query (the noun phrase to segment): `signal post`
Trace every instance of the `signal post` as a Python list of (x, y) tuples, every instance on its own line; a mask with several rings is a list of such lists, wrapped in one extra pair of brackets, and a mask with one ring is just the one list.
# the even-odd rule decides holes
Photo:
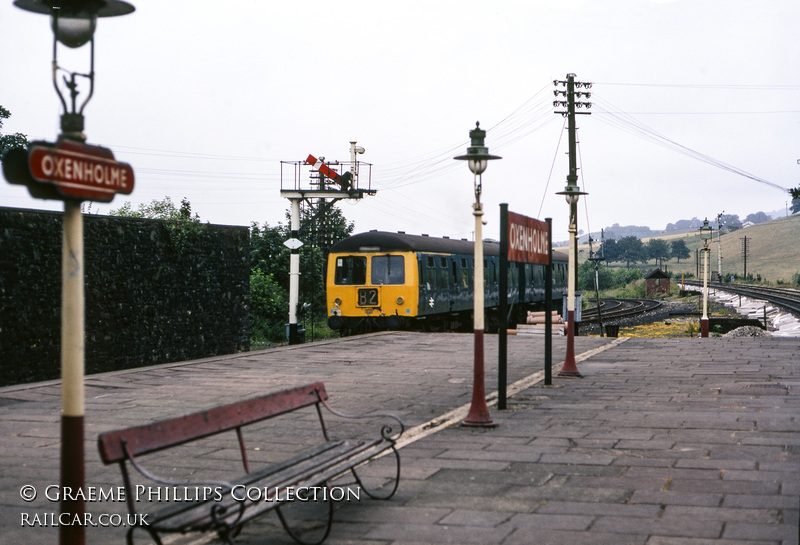
[[(309, 154), (305, 161), (281, 162), (281, 196), (290, 200), (290, 238), (283, 244), (291, 250), (290, 261), (289, 320), (287, 327), (287, 339), (290, 345), (303, 343), (304, 330), (299, 329), (298, 317), (300, 268), (300, 249), (303, 245), (300, 236), (305, 226), (301, 226), (300, 215), (301, 203), (305, 200), (316, 212), (313, 219), (323, 216), (336, 201), (343, 199), (361, 199), (366, 195), (375, 195), (377, 190), (371, 189), (371, 164), (358, 161), (357, 156), (365, 152), (364, 148), (356, 145), (357, 141), (350, 141), (350, 162), (326, 162), (324, 157), (316, 157)], [(366, 188), (359, 187), (359, 183), (361, 167), (365, 167)], [(292, 170), (291, 181), (288, 174), (284, 177), (284, 168)], [(343, 171), (349, 163), (350, 170)]]

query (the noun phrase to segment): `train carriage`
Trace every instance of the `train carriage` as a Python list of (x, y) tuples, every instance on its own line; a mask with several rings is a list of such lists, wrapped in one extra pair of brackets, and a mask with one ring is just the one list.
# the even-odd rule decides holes
[[(375, 231), (371, 231), (350, 237), (334, 245), (329, 252), (326, 280), (329, 326), (345, 335), (382, 329), (467, 330), (471, 329), (473, 301), (474, 243), (470, 241)], [(509, 302), (519, 316), (531, 308), (541, 308), (544, 300), (544, 266), (511, 263), (509, 273)], [(484, 285), (488, 324), (496, 326), (496, 309), (499, 303), (499, 243), (484, 243)], [(554, 300), (561, 300), (566, 282), (566, 255), (554, 252)]]

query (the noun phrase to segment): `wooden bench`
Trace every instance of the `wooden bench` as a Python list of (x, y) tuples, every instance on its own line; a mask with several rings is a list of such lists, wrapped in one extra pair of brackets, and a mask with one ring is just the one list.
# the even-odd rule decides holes
[[(133, 534), (137, 527), (147, 531), (155, 542), (161, 545), (161, 533), (216, 532), (225, 542), (232, 544), (244, 524), (258, 515), (275, 510), (284, 528), (297, 542), (306, 543), (300, 535), (290, 527), (281, 509), (287, 502), (300, 498), (299, 493), (304, 490), (333, 491), (328, 482), (350, 471), (357, 485), (371, 498), (387, 499), (394, 495), (399, 482), (400, 460), (395, 442), (403, 432), (403, 423), (392, 415), (345, 415), (332, 410), (327, 403), (328, 396), (323, 383), (318, 382), (191, 414), (150, 424), (99, 434), (98, 445), (101, 458), (105, 464), (119, 463), (129, 511), (139, 523), (129, 528), (127, 538), (128, 544), (133, 545)], [(237, 471), (231, 481), (178, 482), (155, 475), (142, 466), (141, 458), (145, 455), (212, 436), (225, 432), (235, 432), (245, 474)], [(242, 427), (311, 406), (315, 406), (325, 441), (315, 447), (305, 449), (288, 459), (251, 471)], [(345, 418), (390, 418), (400, 425), (396, 433), (389, 424), (383, 424), (376, 438), (369, 440), (333, 440), (329, 438), (321, 407), (337, 416)], [(358, 466), (383, 453), (394, 454), (396, 470), (393, 483), (389, 483), (382, 495), (366, 489), (356, 470)], [(133, 482), (129, 465), (166, 492), (174, 493), (164, 507), (145, 513), (136, 510), (137, 506), (152, 505), (146, 497), (137, 502), (137, 485)], [(322, 543), (331, 531), (335, 499), (331, 494), (322, 494), (328, 503), (326, 526), (320, 538), (312, 543)], [(248, 498), (247, 491), (259, 489), (259, 493)], [(189, 490), (190, 494), (176, 493)]]

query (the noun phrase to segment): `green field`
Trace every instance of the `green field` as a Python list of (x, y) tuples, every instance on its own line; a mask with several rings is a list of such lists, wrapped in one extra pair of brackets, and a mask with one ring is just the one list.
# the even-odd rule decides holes
[[(789, 283), (795, 274), (800, 272), (800, 214), (766, 222), (728, 233), (724, 232), (721, 238), (722, 270), (726, 280), (732, 272), (740, 279), (744, 272), (744, 262), (742, 254), (743, 238), (747, 237), (748, 254), (747, 261), (747, 274), (774, 285), (780, 282)], [(666, 262), (664, 268), (679, 278), (681, 274), (696, 275), (695, 249), (703, 247), (699, 231), (666, 235), (652, 238), (659, 238), (669, 241), (676, 238), (683, 238), (692, 253), (691, 257), (677, 262), (674, 258)], [(719, 246), (715, 229), (713, 240), (710, 244), (710, 271), (718, 271), (718, 252)], [(645, 264), (639, 263), (634, 265), (646, 274), (655, 269), (654, 261), (650, 260)], [(583, 262), (589, 258), (589, 245), (580, 245), (579, 250), (579, 262)], [(613, 268), (625, 268), (625, 263), (614, 262), (608, 265)], [(650, 239), (642, 239), (645, 244)]]

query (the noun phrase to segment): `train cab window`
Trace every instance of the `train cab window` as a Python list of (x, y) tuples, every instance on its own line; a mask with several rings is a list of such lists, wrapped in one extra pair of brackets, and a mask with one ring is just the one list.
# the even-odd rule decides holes
[(336, 258), (336, 263), (334, 283), (337, 285), (360, 285), (366, 283), (366, 257), (362, 256), (344, 256)]
[(405, 269), (404, 256), (388, 255), (372, 256), (371, 267), (371, 282), (373, 285), (404, 284), (405, 280)]

